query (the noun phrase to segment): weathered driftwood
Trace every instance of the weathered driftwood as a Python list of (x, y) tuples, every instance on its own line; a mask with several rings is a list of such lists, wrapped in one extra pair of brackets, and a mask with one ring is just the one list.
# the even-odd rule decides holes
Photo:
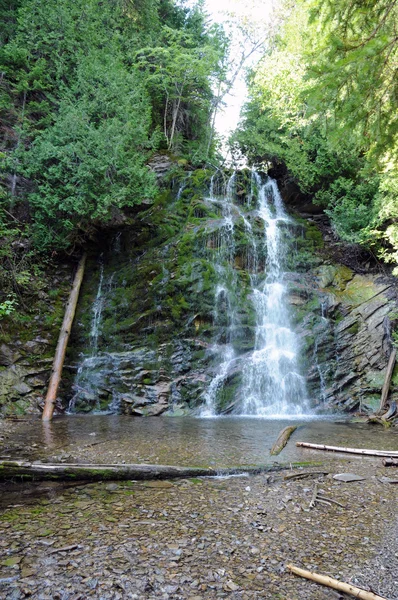
[(73, 286), (69, 297), (58, 341), (53, 363), (51, 375), (42, 417), (43, 421), (48, 421), (52, 419), (57, 396), (58, 388), (60, 383), (65, 355), (71, 329), (74, 317), (81, 284), (83, 279), (86, 260), (86, 254), (83, 254), (78, 266), (74, 280)]
[(370, 415), (367, 420), (367, 423), (372, 424), (377, 424), (381, 425), (386, 428), (390, 428), (392, 426), (392, 422), (384, 418), (374, 414), (375, 415)]
[(385, 458), (383, 461), (383, 465), (387, 467), (395, 466), (398, 467), (398, 458)]
[(361, 449), (353, 448), (339, 447), (317, 444), (313, 444), (305, 442), (297, 442), (295, 446), (325, 451), (330, 451), (363, 455), (372, 456), (376, 456), (398, 458), (398, 451), (390, 451), (367, 449)]
[(337, 505), (342, 508), (346, 508), (344, 505), (335, 500), (326, 497), (320, 494), (318, 489), (318, 485), (316, 482), (315, 484), (312, 496), (310, 501), (309, 506), (310, 509), (315, 507), (316, 503), (319, 503), (329, 505), (333, 504)]
[(302, 472), (290, 474), (288, 474), (284, 476), (284, 480), (304, 479), (305, 478), (317, 477), (324, 476), (329, 474), (329, 471), (311, 471), (307, 472)]
[(382, 419), (387, 421), (393, 418), (395, 415), (397, 411), (397, 406), (395, 401), (392, 401), (390, 404), (388, 411), (382, 415)]
[(386, 371), (384, 384), (382, 390), (380, 405), (380, 412), (386, 409), (385, 408), (389, 392), (391, 380), (396, 360), (396, 349), (394, 348), (390, 355), (389, 360)]
[(299, 576), (321, 584), (353, 596), (361, 600), (386, 600), (386, 599), (372, 592), (367, 591), (352, 585), (337, 580), (328, 576), (321, 575), (295, 566), (290, 564), (286, 567), (293, 573)]
[(255, 467), (245, 467), (225, 469), (221, 469), (194, 467), (184, 467), (164, 465), (136, 464), (55, 464), (23, 461), (22, 460), (6, 461), (0, 461), (0, 480), (20, 479), (25, 480), (87, 480), (91, 481), (108, 480), (127, 480), (131, 479), (138, 480), (165, 479), (205, 476), (214, 476), (240, 474), (246, 473), (255, 474), (277, 470), (278, 467), (263, 466)]
[(283, 429), (278, 436), (277, 440), (272, 447), (270, 451), (270, 455), (278, 455), (283, 449), (286, 445), (289, 439), (293, 433), (297, 428), (297, 426), (288, 426)]
[(370, 415), (367, 421), (369, 423), (373, 423), (380, 424), (387, 428), (392, 427), (395, 417), (398, 417), (397, 412), (397, 406), (395, 401), (390, 402), (388, 410), (381, 415), (379, 410), (377, 414)]

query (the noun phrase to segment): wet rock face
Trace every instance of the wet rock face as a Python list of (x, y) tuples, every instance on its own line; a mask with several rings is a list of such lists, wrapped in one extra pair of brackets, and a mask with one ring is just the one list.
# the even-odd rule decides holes
[[(256, 235), (263, 236), (263, 225), (257, 216), (255, 203), (251, 197), (250, 172), (238, 174), (232, 219), (234, 229), (233, 256), (227, 258), (233, 266), (234, 295), (227, 300), (221, 292), (215, 305), (218, 263), (212, 258), (220, 249), (221, 205), (204, 197), (203, 189), (209, 188), (212, 173), (201, 170), (183, 178), (172, 194), (164, 192), (150, 208), (142, 212), (137, 227), (126, 228), (101, 248), (103, 269), (102, 289), (99, 302), (100, 324), (96, 345), (92, 347), (93, 306), (97, 302), (100, 281), (98, 256), (93, 256), (88, 266), (71, 340), (70, 361), (83, 367), (66, 398), (78, 411), (113, 410), (136, 416), (185, 413), (196, 409), (204, 403), (206, 392), (217, 371), (220, 359), (217, 349), (227, 343), (227, 327), (233, 307), (236, 324), (233, 342), (236, 358), (218, 393), (218, 411), (233, 412), (241, 401), (242, 367), (245, 356), (254, 349), (255, 325), (250, 280), (252, 242), (248, 235), (249, 228)], [(295, 240), (287, 259), (285, 278), (293, 322), (300, 338), (301, 373), (305, 374), (312, 403), (320, 409), (359, 410), (371, 411), (378, 405), (390, 348), (388, 329), (389, 314), (395, 310), (396, 296), (393, 280), (355, 273), (352, 269), (337, 263), (328, 254), (327, 242), (315, 222), (300, 218), (286, 226)], [(264, 269), (266, 249), (262, 249), (257, 257), (259, 273)], [(398, 393), (398, 372), (393, 380), (392, 394)]]
[(121, 352), (106, 352), (87, 359), (82, 364), (83, 369), (81, 375), (75, 382), (76, 406), (71, 407), (81, 412), (89, 412), (93, 410), (111, 410), (134, 416), (157, 416), (167, 412), (174, 414), (184, 414), (189, 406), (193, 408), (208, 380), (203, 369), (191, 362), (192, 354), (202, 346), (198, 340), (186, 339), (184, 348), (181, 343), (171, 344), (161, 344), (157, 350), (151, 350), (144, 347)]
[[(371, 412), (378, 409), (389, 355), (391, 351), (389, 316), (396, 311), (397, 299), (395, 279), (371, 275), (364, 276), (355, 273), (347, 267), (335, 265), (323, 265), (306, 275), (308, 295), (307, 302), (300, 306), (299, 324), (309, 366), (306, 374), (313, 397), (318, 394), (319, 401), (343, 410)], [(398, 369), (393, 378), (391, 391), (392, 399), (398, 396)]]
[(5, 349), (3, 343), (2, 351), (8, 363), (11, 356), (13, 357), (13, 363), (0, 366), (0, 413), (4, 415), (18, 415), (39, 412), (38, 403), (41, 399), (51, 368), (51, 359), (48, 360), (37, 357), (36, 361), (28, 361), (18, 353), (9, 348)]
[[(66, 302), (70, 289), (70, 282), (76, 263), (60, 263), (41, 271), (39, 284), (37, 276), (32, 278), (37, 286), (29, 292), (30, 296), (22, 296), (15, 313), (1, 321), (0, 332), (0, 417), (18, 415), (40, 413), (40, 407), (45, 394)], [(64, 373), (68, 373), (67, 366)]]

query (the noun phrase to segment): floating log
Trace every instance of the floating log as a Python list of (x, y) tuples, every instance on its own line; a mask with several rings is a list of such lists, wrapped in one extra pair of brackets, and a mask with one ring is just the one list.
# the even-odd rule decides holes
[(249, 474), (257, 474), (279, 470), (283, 467), (267, 466), (231, 468), (222, 469), (143, 464), (105, 464), (49, 463), (29, 462), (22, 460), (5, 460), (0, 462), (0, 480), (10, 480), (14, 479), (25, 480), (72, 480), (76, 481), (81, 480), (95, 481), (104, 480), (146, 480), (182, 478), (204, 476), (224, 476), (248, 473)]
[(390, 387), (391, 380), (396, 360), (396, 355), (397, 353), (395, 347), (390, 354), (389, 360), (386, 371), (384, 385), (383, 385), (379, 412), (384, 412), (386, 404)]
[(84, 253), (80, 260), (76, 273), (66, 309), (60, 333), (54, 358), (50, 380), (45, 402), (42, 418), (45, 422), (52, 419), (62, 372), (65, 355), (66, 350), (72, 325), (76, 309), (77, 302), (81, 285), (83, 278), (86, 260), (86, 254)]
[(376, 456), (398, 458), (398, 451), (386, 451), (382, 450), (362, 449), (353, 448), (339, 447), (317, 444), (308, 443), (304, 442), (297, 442), (295, 446), (308, 448), (317, 450), (338, 452), (345, 453), (357, 454), (371, 456)]
[(297, 428), (297, 426), (288, 426), (281, 431), (276, 441), (272, 447), (270, 451), (270, 455), (278, 455), (283, 449), (286, 445), (289, 439), (293, 433)]
[(328, 576), (321, 575), (295, 566), (291, 564), (287, 565), (287, 567), (292, 573), (299, 576), (345, 593), (353, 596), (361, 600), (388, 600), (372, 592), (367, 591), (352, 585), (337, 580)]
[(398, 467), (398, 458), (386, 458), (383, 460), (383, 464), (385, 467), (389, 467), (394, 466)]

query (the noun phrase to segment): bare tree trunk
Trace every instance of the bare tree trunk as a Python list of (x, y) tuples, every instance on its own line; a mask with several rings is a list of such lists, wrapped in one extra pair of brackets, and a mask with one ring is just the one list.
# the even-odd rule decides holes
[(173, 116), (171, 129), (170, 133), (169, 144), (168, 149), (171, 150), (173, 146), (173, 143), (177, 118), (181, 101), (181, 96), (179, 96), (177, 103), (177, 104), (173, 109)]
[(86, 254), (84, 253), (79, 263), (72, 288), (67, 305), (60, 333), (53, 363), (52, 371), (46, 398), (42, 417), (43, 421), (48, 421), (52, 419), (55, 404), (59, 385), (60, 383), (65, 355), (71, 329), (74, 317), (81, 284), (83, 278), (86, 260)]
[(388, 396), (391, 380), (396, 360), (396, 349), (394, 348), (391, 353), (390, 356), (386, 371), (384, 385), (383, 384), (381, 399), (379, 412), (382, 412), (385, 408)]
[(167, 144), (169, 147), (169, 139), (167, 131), (167, 117), (169, 102), (169, 95), (167, 91), (168, 90), (165, 91), (166, 95), (166, 102), (164, 112), (163, 124), (165, 139), (166, 137)]
[(179, 89), (177, 85), (176, 86), (176, 87), (178, 95), (177, 105), (175, 107), (173, 111), (173, 117), (171, 131), (170, 130), (169, 144), (168, 149), (171, 150), (172, 149), (175, 132), (176, 125), (177, 119), (179, 112), (180, 107), (185, 84), (186, 80), (186, 75)]

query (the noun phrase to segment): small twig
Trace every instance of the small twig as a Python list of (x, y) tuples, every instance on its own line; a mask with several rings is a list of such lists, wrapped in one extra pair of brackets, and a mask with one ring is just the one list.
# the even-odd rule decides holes
[(72, 551), (73, 550), (78, 548), (82, 548), (83, 547), (77, 544), (72, 544), (74, 545), (71, 545), (59, 548), (56, 548), (50, 551), (48, 554), (54, 554), (60, 552)]
[(329, 501), (325, 499), (323, 499), (317, 496), (315, 500), (314, 504), (317, 503), (325, 504), (329, 506), (331, 505)]
[(317, 501), (320, 500), (325, 500), (329, 503), (332, 503), (337, 505), (345, 509), (346, 507), (346, 506), (342, 504), (335, 500), (328, 498), (326, 498), (323, 496), (318, 495), (317, 497)]
[(318, 487), (316, 482), (315, 484), (313, 493), (309, 506), (309, 508), (313, 508), (315, 506), (316, 496), (317, 498)]

